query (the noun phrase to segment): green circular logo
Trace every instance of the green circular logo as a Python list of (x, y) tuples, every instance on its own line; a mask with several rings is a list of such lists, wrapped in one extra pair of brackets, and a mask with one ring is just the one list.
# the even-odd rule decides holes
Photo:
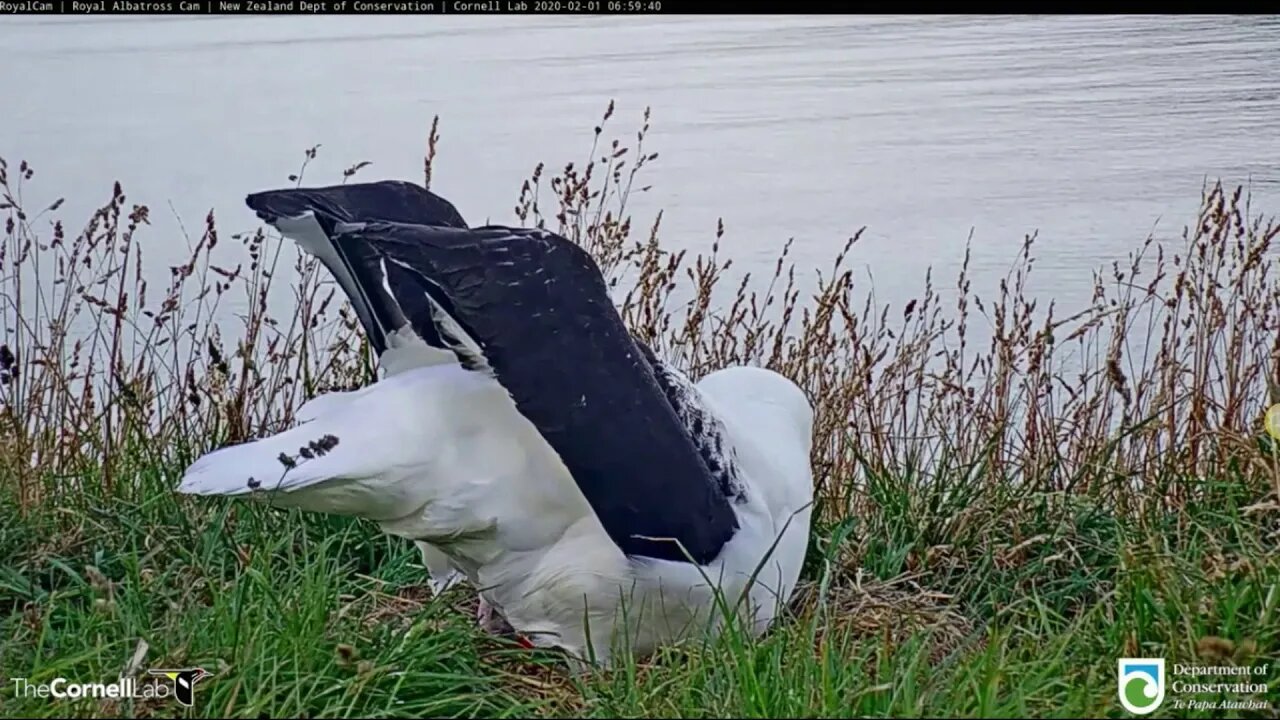
[(1153, 712), (1162, 704), (1165, 694), (1165, 673), (1164, 660), (1160, 658), (1122, 658), (1118, 664), (1118, 675), (1117, 692), (1120, 703), (1127, 711), (1136, 715), (1147, 715)]
[(1148, 677), (1132, 677), (1125, 683), (1124, 690), (1125, 699), (1136, 708), (1146, 708), (1157, 703), (1157, 694), (1154, 685)]
[(1264, 419), (1264, 423), (1266, 431), (1273, 439), (1280, 440), (1280, 403), (1270, 407), (1266, 412)]

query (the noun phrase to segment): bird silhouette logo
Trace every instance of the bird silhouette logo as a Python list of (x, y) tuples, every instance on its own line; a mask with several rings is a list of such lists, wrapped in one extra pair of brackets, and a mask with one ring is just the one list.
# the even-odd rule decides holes
[(187, 707), (192, 707), (194, 703), (194, 689), (197, 682), (211, 674), (202, 668), (190, 668), (188, 669), (149, 669), (150, 674), (169, 678), (173, 683), (173, 691), (175, 699), (181, 704)]

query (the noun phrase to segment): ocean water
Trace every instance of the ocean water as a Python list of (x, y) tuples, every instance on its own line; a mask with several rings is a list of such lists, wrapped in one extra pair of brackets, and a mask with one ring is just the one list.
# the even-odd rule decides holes
[(899, 303), (918, 293), (928, 266), (940, 285), (952, 285), (967, 243), (972, 243), (974, 288), (986, 292), (1006, 273), (1025, 234), (1039, 233), (1034, 290), (1071, 307), (1085, 304), (1092, 270), (1123, 257), (1149, 234), (1175, 239), (1194, 216), (1206, 180), (1248, 185), (1257, 212), (1280, 209), (1280, 19), (1240, 17), (1030, 17), (697, 16), (595, 17), (473, 16), (427, 17), (13, 17), (0, 24), (4, 109), (0, 116), (0, 156), (37, 168), (23, 201), (33, 209), (65, 196), (61, 214), (74, 227), (122, 181), (130, 201), (150, 204), (153, 224), (140, 238), (159, 272), (186, 252), (183, 228), (195, 235), (210, 208), (227, 234), (257, 226), (241, 200), (246, 192), (285, 185), (309, 146), (322, 145), (304, 177), (309, 184), (329, 184), (354, 162), (370, 161), (356, 179), (419, 178), (431, 116), (440, 115), (442, 139), (432, 188), (450, 198), (470, 221), (516, 222), (512, 211), (521, 183), (539, 161), (553, 168), (585, 159), (600, 115), (611, 99), (618, 107), (606, 133), (632, 140), (646, 105), (654, 114), (646, 149), (661, 155), (641, 176), (651, 190), (633, 197), (629, 209), (640, 227), (664, 210), (662, 240), (671, 247), (706, 249), (721, 218), (736, 271), (767, 272), (788, 237), (800, 268), (826, 267), (844, 240), (865, 225), (865, 236), (851, 258), (860, 284), (883, 302)]

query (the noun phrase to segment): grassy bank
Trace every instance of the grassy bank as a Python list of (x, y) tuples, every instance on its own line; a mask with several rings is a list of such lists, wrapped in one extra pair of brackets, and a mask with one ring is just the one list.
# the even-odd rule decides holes
[[(1093, 296), (1037, 303), (1028, 290), (1036, 244), (1029, 238), (993, 297), (973, 293), (966, 265), (943, 293), (926, 277), (917, 298), (898, 308), (866, 303), (845, 261), (858, 253), (856, 236), (842, 246), (811, 296), (796, 290), (802, 273), (782, 249), (772, 277), (742, 277), (723, 256), (721, 229), (698, 257), (663, 250), (660, 218), (634, 219), (626, 206), (658, 155), (645, 148), (648, 114), (631, 146), (608, 140), (609, 108), (587, 160), (552, 173), (539, 166), (520, 190), (512, 223), (544, 224), (591, 249), (615, 285), (622, 314), (636, 332), (696, 375), (734, 361), (766, 364), (798, 381), (818, 407), (813, 457), (820, 501), (804, 580), (790, 616), (761, 640), (730, 636), (587, 677), (569, 677), (555, 655), (531, 654), (472, 630), (468, 590), (430, 599), (416, 550), (358, 521), (172, 494), (180, 469), (203, 450), (284, 427), (301, 401), (325, 389), (369, 382), (375, 369), (354, 317), (321, 269), (272, 235), (221, 237), (211, 212), (186, 261), (166, 271), (147, 260), (149, 213), (117, 188), (82, 232), (62, 225), (56, 207), (24, 207), (36, 181), (30, 167), (0, 164), (6, 226), (0, 262), (4, 351), (0, 351), (0, 713), (6, 716), (116, 715), (353, 716), (368, 715), (811, 716), (1126, 716), (1116, 698), (1117, 657), (1162, 657), (1168, 664), (1265, 665), (1271, 693), (1177, 695), (1178, 700), (1280, 702), (1280, 463), (1260, 418), (1280, 397), (1280, 283), (1276, 278), (1276, 225), (1247, 215), (1241, 194), (1211, 187), (1179, 243), (1137, 242), (1128, 262), (1098, 269)], [(152, 668), (197, 666), (215, 674), (199, 683), (193, 710), (165, 701), (53, 700), (16, 695), (13, 679), (106, 681)], [(1276, 716), (1276, 710), (1180, 710), (1171, 691), (1156, 716)], [(428, 184), (439, 137), (433, 125), (423, 171)], [(342, 179), (307, 177), (305, 161), (294, 182), (324, 184)]]

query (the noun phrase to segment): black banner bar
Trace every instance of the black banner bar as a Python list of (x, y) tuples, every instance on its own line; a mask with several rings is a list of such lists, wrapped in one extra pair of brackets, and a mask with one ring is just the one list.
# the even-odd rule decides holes
[(545, 14), (620, 15), (662, 13), (665, 6), (677, 5), (681, 0), (0, 0), (0, 15), (45, 15), (210, 14), (242, 15), (373, 14)]
[[(933, 13), (943, 8), (939, 2), (902, 0), (892, 6), (884, 2), (865, 2), (840, 8), (828, 0), (741, 0), (729, 7), (714, 0), (0, 0), (0, 15), (172, 15), (454, 15), (518, 14), (533, 15), (624, 16), (666, 14), (760, 14)], [(1039, 10), (1043, 12), (1124, 12), (1144, 9), (1138, 4), (1131, 6), (1078, 1), (1063, 9), (1046, 2)], [(1218, 0), (1215, 12), (1240, 12), (1257, 11), (1263, 6), (1255, 0)], [(1195, 11), (1198, 5), (1192, 0), (1166, 0), (1164, 11), (1176, 10)], [(969, 13), (998, 10), (996, 2), (970, 4)]]

